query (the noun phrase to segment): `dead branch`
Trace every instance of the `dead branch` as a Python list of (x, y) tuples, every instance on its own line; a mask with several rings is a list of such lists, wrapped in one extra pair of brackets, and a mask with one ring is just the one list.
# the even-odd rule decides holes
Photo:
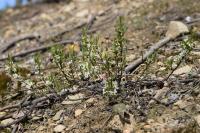
[[(175, 39), (181, 35), (188, 33), (189, 33), (189, 31), (188, 26), (181, 22), (177, 21), (171, 21), (169, 25), (168, 30), (166, 33), (166, 37), (158, 42), (149, 49), (149, 51), (148, 51), (141, 57), (126, 67), (125, 70), (126, 73), (131, 73), (139, 66), (146, 61), (149, 56), (150, 56), (157, 50), (166, 44), (170, 41)], [(181, 28), (178, 27), (183, 27)]]
[(150, 55), (151, 55), (157, 50), (161, 47), (168, 43), (170, 40), (171, 42), (171, 38), (167, 37), (165, 38), (162, 40), (161, 40), (150, 48), (149, 51), (148, 51), (141, 57), (126, 67), (125, 70), (126, 73), (131, 73), (140, 65), (145, 62)]
[[(7, 106), (0, 109), (0, 112), (5, 110), (17, 108), (21, 107), (25, 107), (30, 105), (44, 101), (45, 101), (53, 97), (54, 97), (54, 98), (58, 96), (54, 93), (50, 93), (50, 94), (45, 95), (47, 96), (40, 97), (32, 101), (19, 102), (19, 103), (12, 105)], [(74, 91), (76, 92), (71, 92), (68, 90), (64, 90), (64, 91), (59, 93), (59, 94), (57, 95), (62, 97), (66, 95), (78, 93), (80, 90)]]
[[(21, 117), (17, 119), (12, 122), (5, 125), (0, 125), (0, 130), (4, 128), (9, 127), (15, 124), (17, 124), (29, 117), (30, 115), (35, 108), (37, 108), (37, 105), (42, 102), (45, 101), (59, 98), (66, 97), (66, 95), (79, 93), (81, 90), (74, 91), (64, 90), (62, 91), (58, 94), (54, 93), (48, 94), (46, 96), (40, 97), (32, 101), (28, 101), (22, 102), (16, 103), (18, 104), (8, 106), (1, 109), (0, 110), (1, 111), (2, 111), (15, 108), (24, 107), (30, 106), (27, 112)], [(7, 115), (10, 117), (11, 117), (11, 115)], [(20, 104), (23, 103), (22, 105)], [(3, 117), (6, 118), (8, 117)]]
[(1, 44), (2, 48), (0, 49), (0, 53), (4, 53), (5, 52), (12, 47), (17, 43), (24, 40), (29, 39), (38, 39), (39, 37), (39, 35), (34, 33), (32, 34), (23, 34), (18, 36), (11, 39), (6, 43), (5, 44)]
[(37, 103), (33, 103), (33, 104), (29, 110), (21, 117), (17, 119), (12, 122), (5, 125), (0, 125), (0, 129), (6, 128), (12, 125), (17, 124), (27, 118), (29, 117), (27, 116), (30, 116), (35, 107)]
[[(38, 48), (34, 48), (26, 51), (23, 51), (19, 53), (12, 55), (12, 58), (19, 57), (21, 57), (35, 52), (42, 51), (46, 50), (56, 45), (60, 45), (58, 44), (62, 45), (66, 45), (72, 43), (76, 42), (74, 41), (76, 40), (64, 40), (66, 41), (61, 41), (61, 42), (48, 45), (39, 47)], [(8, 56), (2, 58), (0, 58), (0, 61), (3, 61), (8, 59)]]
[[(78, 32), (74, 38), (76, 39), (69, 40), (65, 40), (51, 44), (44, 46), (40, 46), (42, 47), (35, 48), (25, 51), (23, 51), (19, 53), (12, 55), (12, 58), (26, 56), (26, 55), (40, 51), (44, 51), (56, 45), (64, 45), (73, 44), (75, 42), (80, 41), (81, 37), (80, 36), (82, 32)], [(91, 34), (99, 30), (99, 27), (96, 27), (92, 29), (87, 32), (89, 34)], [(4, 61), (8, 59), (8, 56), (0, 58), (0, 61)], [(111, 22), (114, 18), (115, 20), (118, 15), (115, 15), (115, 16), (110, 19), (112, 20), (106, 21), (106, 23)], [(105, 26), (102, 28), (100, 29), (103, 29), (108, 28)]]

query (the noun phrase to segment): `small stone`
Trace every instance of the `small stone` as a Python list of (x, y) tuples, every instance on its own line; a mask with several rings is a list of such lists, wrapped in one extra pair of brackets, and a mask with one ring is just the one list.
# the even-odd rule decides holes
[(39, 16), (42, 18), (42, 19), (51, 21), (52, 19), (49, 14), (43, 13)]
[(200, 125), (200, 115), (197, 115), (195, 118), (195, 119), (197, 123), (199, 127)]
[(122, 103), (118, 103), (120, 104), (115, 104), (113, 107), (113, 112), (117, 114), (123, 114), (126, 110), (126, 105)]
[(200, 52), (198, 50), (197, 52), (193, 51), (190, 53), (193, 55), (200, 56)]
[(90, 10), (86, 9), (84, 10), (83, 10), (75, 14), (77, 15), (74, 16), (79, 17), (84, 17), (88, 16), (89, 12), (89, 11)]
[(123, 128), (123, 125), (120, 119), (119, 115), (115, 115), (111, 121), (109, 122), (108, 127), (112, 128), (113, 129), (120, 130), (120, 132)]
[(189, 16), (185, 17), (185, 19), (186, 22), (191, 22), (192, 20), (193, 19)]
[(83, 113), (85, 111), (81, 109), (77, 109), (76, 111), (75, 109), (75, 117), (77, 117)]
[(44, 117), (39, 116), (35, 116), (30, 120), (35, 121), (37, 121), (42, 119)]
[(158, 62), (157, 65), (160, 66), (164, 66), (164, 63), (162, 62)]
[(162, 89), (158, 90), (157, 91), (155, 96), (153, 97), (158, 100), (165, 96), (166, 94), (170, 89), (169, 87), (163, 87)]
[(60, 124), (61, 125), (57, 125), (54, 129), (54, 132), (58, 133), (63, 132), (66, 127), (65, 126)]
[(196, 104), (196, 109), (200, 114), (200, 105), (198, 104)]
[(60, 104), (66, 105), (69, 105), (81, 103), (81, 100), (72, 101), (68, 100), (64, 101)]
[(65, 6), (62, 8), (62, 12), (68, 12), (72, 11), (75, 7), (75, 4), (74, 3), (70, 3), (70, 4)]
[(127, 125), (126, 123), (125, 126), (123, 130), (123, 133), (133, 133), (134, 131), (133, 130), (133, 126), (130, 124)]
[(173, 38), (171, 39), (175, 38), (181, 34), (186, 33), (190, 32), (189, 31), (188, 27), (183, 23), (179, 21), (171, 21), (169, 25), (168, 30), (166, 34), (166, 37)]
[(145, 125), (143, 128), (147, 130), (152, 128), (151, 127), (150, 125), (149, 125)]
[(54, 122), (55, 121), (61, 120), (60, 119), (62, 115), (65, 111), (63, 110), (61, 110), (57, 112), (53, 118)]
[(186, 101), (180, 100), (175, 103), (174, 104), (174, 105), (180, 107), (178, 108), (183, 109), (190, 105), (190, 103)]
[(1, 123), (2, 125), (6, 125), (13, 122), (15, 120), (11, 118), (8, 119), (2, 120)]
[(173, 74), (178, 75), (189, 73), (192, 69), (192, 67), (188, 65), (185, 66), (180, 68), (174, 71)]
[(166, 67), (160, 67), (159, 70), (162, 71), (166, 70)]
[(39, 126), (38, 129), (38, 131), (42, 131), (46, 129), (46, 127), (44, 126)]
[(90, 98), (84, 102), (88, 103), (94, 103), (96, 99), (97, 98)]
[(79, 100), (84, 98), (86, 96), (84, 94), (80, 93), (75, 95), (70, 95), (68, 96), (69, 100)]
[(4, 112), (0, 112), (0, 117), (2, 117), (6, 115), (8, 113)]
[(147, 122), (149, 124), (151, 124), (155, 122), (154, 119), (148, 119)]
[(21, 111), (13, 114), (13, 118), (19, 118), (25, 115), (23, 111)]

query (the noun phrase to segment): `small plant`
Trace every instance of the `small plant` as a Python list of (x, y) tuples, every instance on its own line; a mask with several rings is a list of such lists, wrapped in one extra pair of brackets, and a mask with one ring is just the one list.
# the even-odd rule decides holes
[(5, 69), (12, 77), (13, 78), (18, 82), (24, 86), (29, 90), (28, 92), (32, 93), (34, 90), (35, 83), (29, 78), (25, 77), (24, 78), (20, 72), (20, 67), (15, 63), (13, 61), (10, 55), (8, 57), (8, 61), (7, 61)]
[(71, 78), (69, 74), (66, 73), (66, 69), (65, 68), (66, 63), (67, 59), (66, 61), (66, 56), (63, 50), (63, 47), (61, 46), (56, 46), (52, 48), (51, 51), (53, 59), (53, 63), (57, 64), (56, 65), (59, 69), (59, 70), (64, 77), (66, 81), (67, 81), (69, 85), (72, 85), (74, 82)]
[(104, 90), (104, 94), (115, 94), (117, 89), (121, 89), (121, 83), (125, 66), (126, 64), (126, 53), (127, 49), (125, 43), (126, 45), (126, 40), (124, 36), (126, 31), (126, 29), (125, 25), (123, 21), (123, 17), (120, 17), (118, 21), (117, 22), (115, 32), (116, 30), (116, 35), (112, 44), (112, 46), (111, 51), (104, 51), (103, 59), (104, 61), (103, 66), (105, 70), (106, 76), (106, 78)]
[(186, 39), (182, 41), (181, 44), (182, 49), (180, 53), (175, 57), (172, 64), (170, 65), (172, 65), (171, 68), (174, 69), (174, 68), (178, 66), (176, 65), (180, 63), (178, 62), (182, 62), (182, 61), (191, 51), (194, 45), (194, 41), (191, 39)]
[(42, 61), (40, 55), (41, 54), (36, 54), (34, 57), (35, 66), (34, 64), (35, 70), (35, 75), (36, 73), (38, 78), (40, 78), (38, 79), (42, 81), (44, 85), (43, 86), (42, 91), (39, 91), (43, 93), (45, 92), (47, 93), (48, 92), (55, 92), (54, 88), (51, 86), (51, 82), (48, 80), (48, 76), (46, 76), (46, 75), (42, 70), (43, 66), (42, 65)]
[[(117, 90), (122, 88), (122, 83), (123, 73), (126, 63), (126, 41), (125, 37), (126, 28), (122, 17), (120, 17), (116, 25), (116, 35), (112, 43), (112, 47), (109, 49), (104, 49), (98, 45), (98, 37), (91, 36), (87, 35), (87, 30), (83, 28), (81, 43), (81, 54), (77, 55), (73, 49), (73, 47), (69, 47), (73, 50), (69, 50), (67, 54), (65, 52), (63, 46), (56, 46), (51, 48), (52, 63), (58, 68), (58, 71), (54, 72), (50, 74), (44, 72), (43, 69), (45, 69), (42, 64), (42, 60), (38, 53), (34, 58), (35, 64), (35, 74), (37, 75), (38, 79), (37, 83), (42, 81), (44, 85), (41, 90), (47, 90), (50, 92), (54, 92), (56, 93), (62, 89), (66, 87), (72, 87), (82, 82), (94, 81), (97, 80), (102, 79), (104, 83), (103, 94), (108, 95), (113, 95), (117, 93)], [(27, 85), (27, 88), (31, 88), (31, 91), (38, 87), (35, 82), (29, 79), (24, 79), (20, 77), (18, 73), (17, 64), (14, 63), (10, 57), (7, 64), (8, 68), (8, 71), (16, 78)], [(37, 93), (37, 91), (34, 92)]]
[(98, 39), (97, 37), (89, 36), (87, 34), (87, 29), (83, 29), (82, 36), (82, 48), (81, 53), (82, 51), (80, 67), (81, 72), (82, 76), (81, 74), (82, 79), (93, 79), (98, 77), (99, 71), (98, 63), (99, 59), (98, 53), (99, 53)]
[(195, 44), (195, 40), (193, 38), (189, 38), (184, 40), (181, 42), (182, 51), (181, 49), (181, 51), (178, 55), (173, 58), (171, 58), (168, 60), (167, 60), (165, 64), (166, 64), (167, 69), (172, 70), (170, 74), (169, 74), (165, 80), (167, 80), (176, 69), (178, 68), (185, 58), (192, 50)]

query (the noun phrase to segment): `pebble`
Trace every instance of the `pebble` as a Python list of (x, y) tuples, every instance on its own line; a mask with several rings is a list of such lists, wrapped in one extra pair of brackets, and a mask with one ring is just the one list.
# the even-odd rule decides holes
[(189, 73), (192, 69), (192, 67), (188, 65), (185, 66), (180, 68), (174, 71), (173, 74), (178, 75)]
[(199, 127), (200, 127), (200, 115), (197, 115), (195, 118), (196, 121)]
[(62, 115), (65, 111), (66, 110), (59, 110), (55, 115), (53, 118), (54, 122), (55, 121), (61, 120), (60, 119)]
[(85, 111), (81, 109), (77, 109), (76, 111), (75, 109), (75, 117), (77, 117), (83, 113)]
[(46, 129), (46, 127), (44, 126), (39, 126), (38, 129), (38, 131), (42, 131)]
[(2, 120), (1, 123), (2, 125), (6, 125), (13, 122), (15, 120), (11, 118), (8, 119)]
[(23, 111), (20, 111), (18, 114), (18, 112), (13, 114), (13, 118), (19, 118), (25, 115)]
[(183, 23), (179, 21), (171, 21), (169, 25), (168, 30), (166, 33), (166, 37), (175, 38), (179, 35), (183, 33), (188, 33), (189, 31), (188, 27)]
[(77, 15), (74, 16), (79, 17), (85, 17), (89, 14), (89, 10), (88, 9), (84, 9), (86, 10), (83, 10), (75, 14)]
[(6, 112), (0, 112), (0, 117), (2, 117), (6, 115)]
[(174, 105), (180, 107), (178, 108), (183, 109), (190, 105), (190, 103), (186, 101), (180, 100), (175, 103), (174, 104)]
[(115, 115), (111, 121), (109, 122), (108, 127), (113, 128), (111, 129), (115, 129), (121, 131), (122, 128), (123, 130), (123, 125), (120, 119), (119, 115)]
[(77, 93), (79, 94), (71, 95), (68, 96), (69, 100), (79, 100), (84, 98), (85, 96), (85, 95), (81, 93)]
[(88, 103), (94, 103), (96, 99), (97, 98), (90, 98), (84, 102)]
[(74, 101), (66, 100), (61, 103), (61, 104), (65, 105), (69, 105), (81, 103), (81, 100)]
[(63, 132), (66, 127), (66, 126), (59, 124), (61, 125), (57, 125), (54, 129), (54, 132), (58, 133)]

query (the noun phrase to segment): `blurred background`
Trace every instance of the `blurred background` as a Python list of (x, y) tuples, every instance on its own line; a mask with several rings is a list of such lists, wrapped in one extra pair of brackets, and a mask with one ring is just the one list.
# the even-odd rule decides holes
[(23, 5), (27, 4), (29, 0), (0, 0), (0, 10), (3, 10), (10, 7), (15, 7), (17, 5)]
[(57, 2), (60, 0), (0, 0), (0, 10), (3, 10), (10, 7), (14, 7), (22, 5), (24, 5), (32, 3), (47, 2)]

